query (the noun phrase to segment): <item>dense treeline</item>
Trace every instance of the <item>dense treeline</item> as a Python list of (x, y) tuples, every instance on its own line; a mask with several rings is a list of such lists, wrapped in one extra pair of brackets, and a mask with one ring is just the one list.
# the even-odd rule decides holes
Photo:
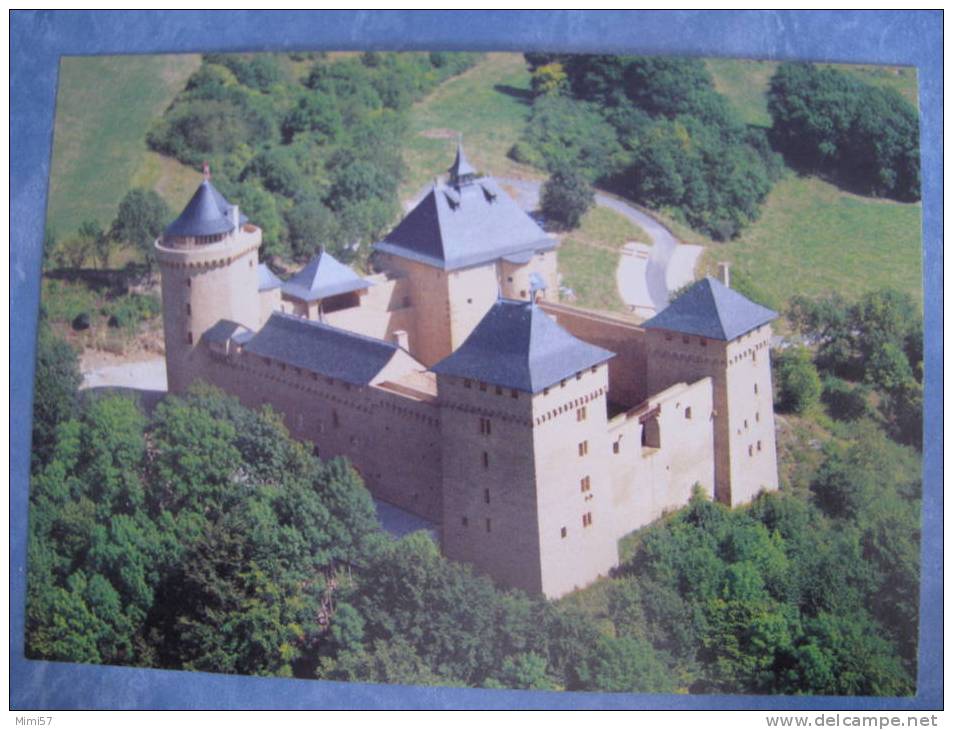
[[(842, 420), (855, 420), (878, 413), (889, 434), (897, 441), (922, 449), (923, 384), (923, 320), (918, 308), (909, 295), (888, 289), (871, 292), (852, 303), (837, 294), (815, 299), (796, 295), (789, 304), (788, 319), (811, 346), (813, 363), (803, 357), (794, 380), (787, 378), (782, 369), (779, 384), (783, 394), (787, 389), (798, 399), (804, 396), (803, 384), (810, 379), (810, 369), (823, 375), (823, 390), (820, 394), (833, 415)], [(780, 366), (790, 361), (792, 356), (781, 356)], [(806, 405), (816, 398), (808, 395)]]
[(274, 411), (250, 411), (216, 390), (200, 385), (183, 398), (166, 397), (149, 416), (126, 396), (76, 398), (76, 355), (47, 332), (40, 340), (29, 539), (26, 651), (35, 658), (253, 674), (418, 684), (647, 692), (798, 692), (852, 694), (905, 694), (915, 686), (920, 486), (916, 453), (886, 439), (868, 419), (860, 421), (851, 439), (829, 446), (807, 492), (764, 495), (747, 508), (732, 511), (697, 496), (687, 508), (636, 535), (634, 553), (614, 578), (595, 588), (596, 608), (582, 594), (556, 603), (497, 588), (465, 566), (446, 560), (423, 532), (394, 541), (379, 530), (371, 497), (344, 460), (319, 461), (304, 444), (291, 440)]
[(806, 63), (782, 63), (770, 82), (768, 108), (773, 120), (771, 138), (796, 167), (829, 175), (868, 194), (892, 197), (906, 202), (920, 199), (919, 123), (916, 109), (895, 91), (865, 84), (849, 74), (830, 68), (822, 68)]
[[(380, 235), (399, 213), (396, 191), (403, 172), (401, 150), (408, 107), (444, 80), (475, 63), (474, 53), (371, 53), (334, 60), (318, 54), (286, 56), (210, 54), (148, 136), (151, 147), (196, 168), (210, 160), (216, 184), (225, 195), (240, 203), (247, 215), (264, 229), (264, 255), (306, 258), (323, 245), (348, 260), (361, 252), (356, 246)], [(314, 62), (301, 78), (295, 68), (307, 60)]]
[(759, 215), (760, 205), (784, 169), (777, 148), (796, 169), (823, 174), (864, 193), (910, 201), (920, 199), (918, 112), (895, 91), (868, 85), (848, 73), (804, 63), (781, 63), (771, 81), (767, 104), (774, 124), (770, 130), (744, 125), (718, 91), (701, 59), (528, 53), (526, 58), (532, 73), (533, 107), (521, 140), (510, 150), (513, 158), (554, 172), (572, 169), (649, 207), (664, 210), (717, 240), (732, 238)]
[(512, 150), (514, 158), (556, 171), (570, 166), (650, 207), (670, 209), (685, 221), (719, 240), (731, 238), (759, 215), (759, 206), (782, 170), (778, 156), (772, 151), (763, 130), (745, 127), (716, 90), (702, 60), (692, 59), (527, 53), (536, 96), (524, 137)]

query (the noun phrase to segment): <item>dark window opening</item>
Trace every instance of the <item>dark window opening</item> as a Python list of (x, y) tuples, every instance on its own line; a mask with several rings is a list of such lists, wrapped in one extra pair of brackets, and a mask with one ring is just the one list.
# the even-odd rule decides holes
[(561, 538), (566, 538), (567, 536), (567, 529), (565, 526), (561, 528)]
[(660, 448), (660, 432), (658, 418), (652, 418), (643, 423), (642, 436), (641, 438), (643, 447), (654, 448)]

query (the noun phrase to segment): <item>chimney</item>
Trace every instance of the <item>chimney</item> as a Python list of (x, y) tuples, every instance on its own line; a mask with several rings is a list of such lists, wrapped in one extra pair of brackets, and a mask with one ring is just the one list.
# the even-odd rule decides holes
[(393, 342), (399, 347), (409, 351), (409, 346), (408, 333), (404, 330), (395, 330), (392, 335)]
[(730, 288), (730, 263), (726, 261), (718, 262), (718, 274), (719, 278), (725, 286)]

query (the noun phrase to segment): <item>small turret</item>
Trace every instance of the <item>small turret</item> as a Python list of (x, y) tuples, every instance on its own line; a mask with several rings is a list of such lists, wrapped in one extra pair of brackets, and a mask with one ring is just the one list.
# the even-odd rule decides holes
[(458, 188), (464, 185), (471, 183), (477, 176), (477, 170), (470, 163), (465, 154), (462, 144), (462, 139), (459, 139), (457, 147), (456, 156), (453, 164), (449, 169), (449, 181), (451, 185)]

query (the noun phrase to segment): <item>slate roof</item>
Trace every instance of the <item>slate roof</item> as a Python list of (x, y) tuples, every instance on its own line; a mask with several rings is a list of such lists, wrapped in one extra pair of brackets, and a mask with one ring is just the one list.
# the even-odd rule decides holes
[(453, 270), (483, 263), (507, 256), (523, 259), (526, 254), (555, 248), (556, 244), (501, 188), (493, 178), (483, 177), (458, 188), (448, 185), (434, 186), (420, 202), (383, 240), (375, 245), (375, 249), (447, 270)]
[(456, 154), (454, 162), (448, 171), (450, 175), (451, 180), (456, 180), (462, 177), (472, 176), (476, 174), (477, 170), (471, 165), (464, 152), (462, 143), (458, 143)]
[(587, 343), (572, 336), (537, 306), (528, 302), (502, 299), (493, 306), (467, 339), (455, 352), (431, 368), (436, 373), (478, 380), (534, 394), (580, 371), (610, 359), (615, 353)]
[(274, 312), (263, 327), (245, 344), (245, 351), (298, 367), (355, 385), (365, 385), (371, 382), (391, 360), (399, 348), (396, 344), (354, 333), (319, 322), (303, 319), (296, 316)]
[[(164, 236), (175, 237), (208, 236), (229, 233), (234, 227), (231, 218), (232, 205), (215, 188), (207, 178), (200, 185), (178, 218), (164, 230)], [(240, 225), (247, 222), (248, 218), (240, 213)]]
[(242, 325), (231, 320), (222, 319), (203, 333), (202, 338), (205, 341), (210, 343), (223, 344), (236, 335), (249, 331)]
[(657, 315), (642, 324), (645, 329), (662, 329), (724, 341), (732, 340), (776, 318), (778, 314), (774, 311), (753, 302), (736, 291), (729, 288), (716, 278), (708, 277), (697, 282)]
[(283, 293), (304, 301), (314, 301), (335, 295), (368, 288), (374, 283), (361, 278), (349, 267), (341, 263), (323, 249), (303, 268), (282, 285)]
[(276, 276), (266, 263), (259, 263), (257, 272), (258, 274), (258, 291), (267, 291), (282, 287), (283, 283), (281, 279)]

